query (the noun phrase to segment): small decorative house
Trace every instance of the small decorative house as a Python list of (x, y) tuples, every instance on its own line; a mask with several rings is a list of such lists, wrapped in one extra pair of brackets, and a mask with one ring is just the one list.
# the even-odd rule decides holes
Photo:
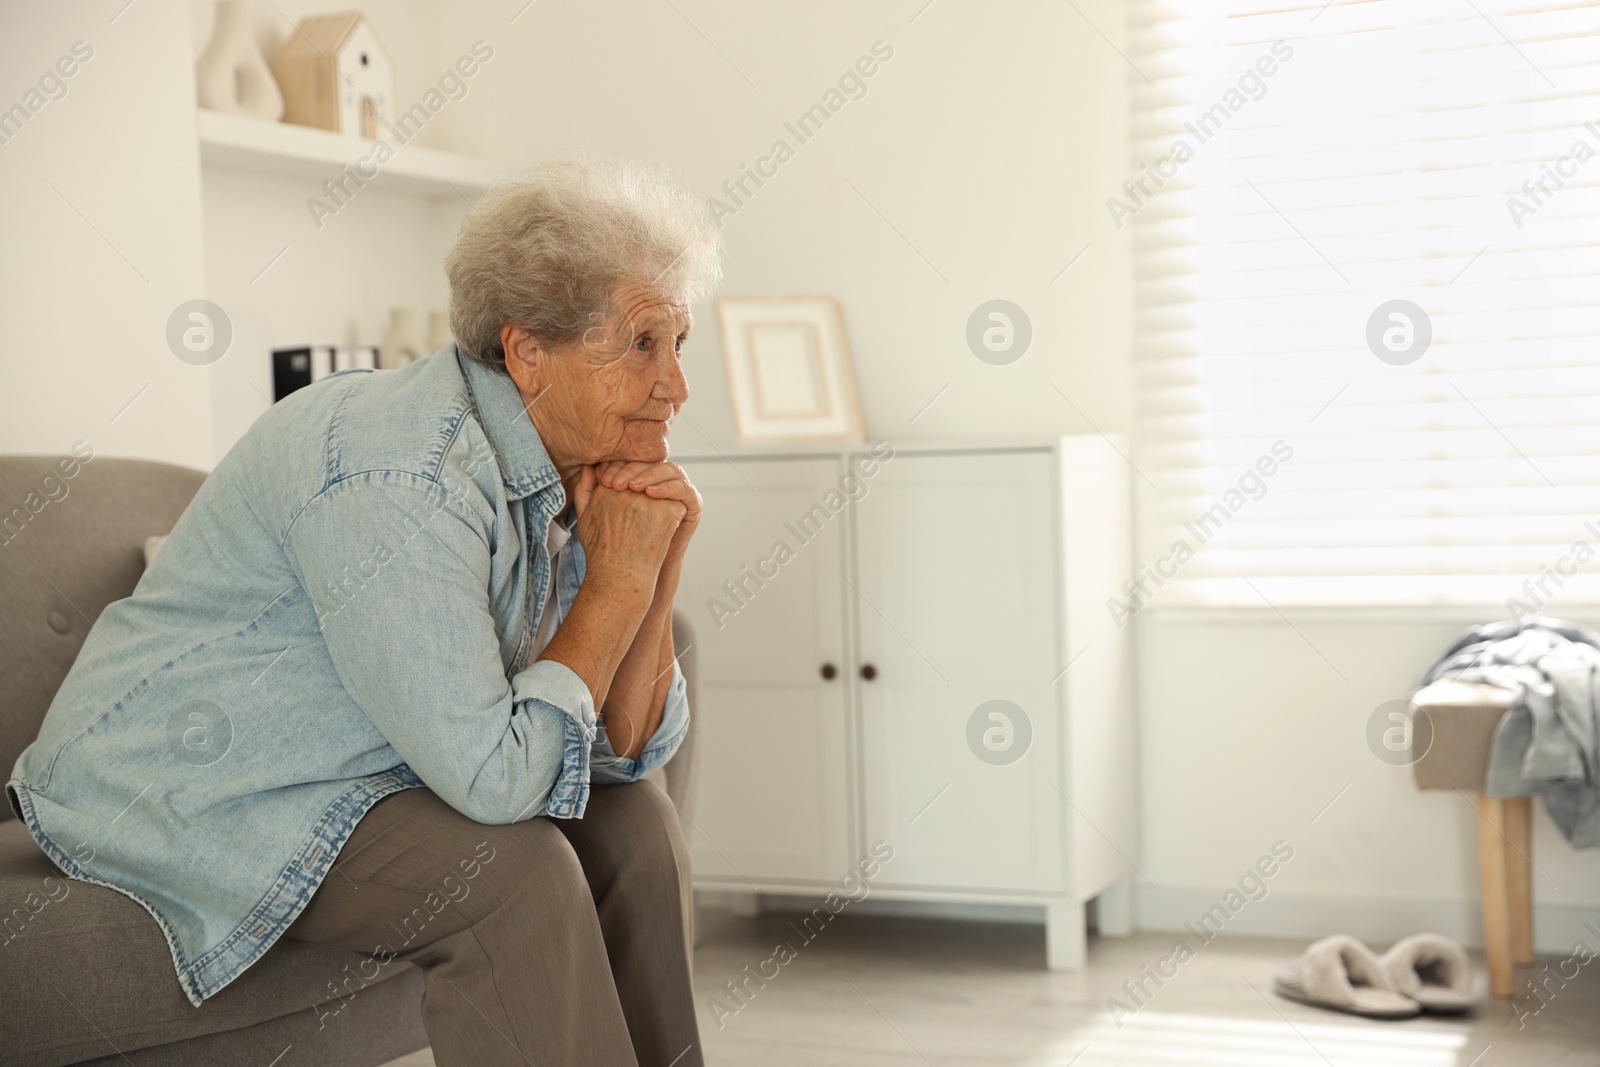
[(273, 60), (272, 67), (285, 101), (283, 121), (331, 130), (374, 140), (380, 135), (379, 121), (393, 119), (394, 77), (392, 62), (366, 17), (357, 11), (303, 18)]

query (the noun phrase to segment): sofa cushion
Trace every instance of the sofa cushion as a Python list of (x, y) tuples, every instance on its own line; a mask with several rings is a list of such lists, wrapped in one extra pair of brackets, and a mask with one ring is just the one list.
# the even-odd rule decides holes
[[(23, 824), (15, 819), (0, 823), (0, 1006), (0, 1060), (8, 1064), (50, 1067), (244, 1027), (325, 1004), (324, 1024), (341, 1025), (335, 1010), (363, 995), (358, 967), (367, 957), (337, 947), (282, 939), (260, 961), (198, 1009), (189, 1003), (177, 983), (171, 956), (159, 926), (140, 905), (117, 891), (63, 877), (28, 835)], [(413, 969), (396, 960), (371, 985)], [(350, 1001), (337, 1001), (336, 993), (354, 990)]]
[[(95, 456), (86, 449), (71, 457), (0, 456), (0, 771), (6, 779), (22, 750), (35, 739), (48, 706), (79, 652), (91, 625), (108, 603), (130, 595), (144, 571), (143, 539), (170, 531), (204, 480), (205, 472), (161, 463)], [(8, 804), (0, 806), (0, 821), (13, 817)]]
[(367, 989), (360, 996), (351, 998), (336, 1018), (329, 1019), (326, 1008), (314, 1008), (233, 1031), (202, 1036), (175, 1043), (121, 1052), (87, 1061), (75, 1067), (213, 1067), (239, 1065), (250, 1067), (376, 1067), (428, 1047), (429, 1041), (417, 1006), (423, 997), (424, 981), (422, 973), (413, 967)]

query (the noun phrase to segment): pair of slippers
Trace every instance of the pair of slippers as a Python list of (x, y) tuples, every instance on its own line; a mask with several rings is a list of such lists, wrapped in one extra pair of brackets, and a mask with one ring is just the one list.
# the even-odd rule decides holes
[(1280, 995), (1306, 1004), (1378, 1019), (1411, 1018), (1423, 1012), (1458, 1014), (1470, 1010), (1475, 1002), (1472, 973), (1466, 954), (1458, 943), (1437, 934), (1420, 934), (1405, 938), (1380, 957), (1351, 936), (1337, 935), (1318, 941), (1274, 978), (1274, 990)]

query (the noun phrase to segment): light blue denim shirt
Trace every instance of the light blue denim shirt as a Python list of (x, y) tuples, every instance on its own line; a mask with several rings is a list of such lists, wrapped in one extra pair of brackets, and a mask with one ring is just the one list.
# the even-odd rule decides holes
[[(260, 958), (305, 907), (362, 815), (388, 793), (426, 785), (457, 810), (483, 824), (583, 816), (591, 783), (630, 782), (669, 760), (689, 725), (684, 678), (675, 666), (660, 728), (636, 760), (616, 756), (599, 725), (589, 688), (569, 667), (553, 661), (526, 662), (551, 583), (546, 529), (567, 504), (563, 488), (511, 378), (448, 347), (399, 371), (341, 373), (297, 392), (264, 414), (208, 477), (132, 595), (105, 608), (8, 785), (8, 796), (34, 838), (67, 875), (124, 892), (152, 913), (168, 940), (181, 987), (197, 1006)], [(585, 573), (581, 547), (574, 537), (558, 594), (564, 618)]]

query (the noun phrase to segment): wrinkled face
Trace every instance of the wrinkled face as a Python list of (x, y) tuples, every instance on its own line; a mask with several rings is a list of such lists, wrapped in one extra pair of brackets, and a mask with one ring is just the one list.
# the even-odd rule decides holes
[(507, 326), (502, 332), (507, 369), (517, 384), (536, 428), (558, 469), (613, 460), (665, 461), (671, 422), (690, 394), (679, 360), (692, 323), (687, 306), (645, 285), (629, 282), (614, 290), (603, 322), (597, 322), (580, 341), (561, 347), (544, 347), (519, 327)]

